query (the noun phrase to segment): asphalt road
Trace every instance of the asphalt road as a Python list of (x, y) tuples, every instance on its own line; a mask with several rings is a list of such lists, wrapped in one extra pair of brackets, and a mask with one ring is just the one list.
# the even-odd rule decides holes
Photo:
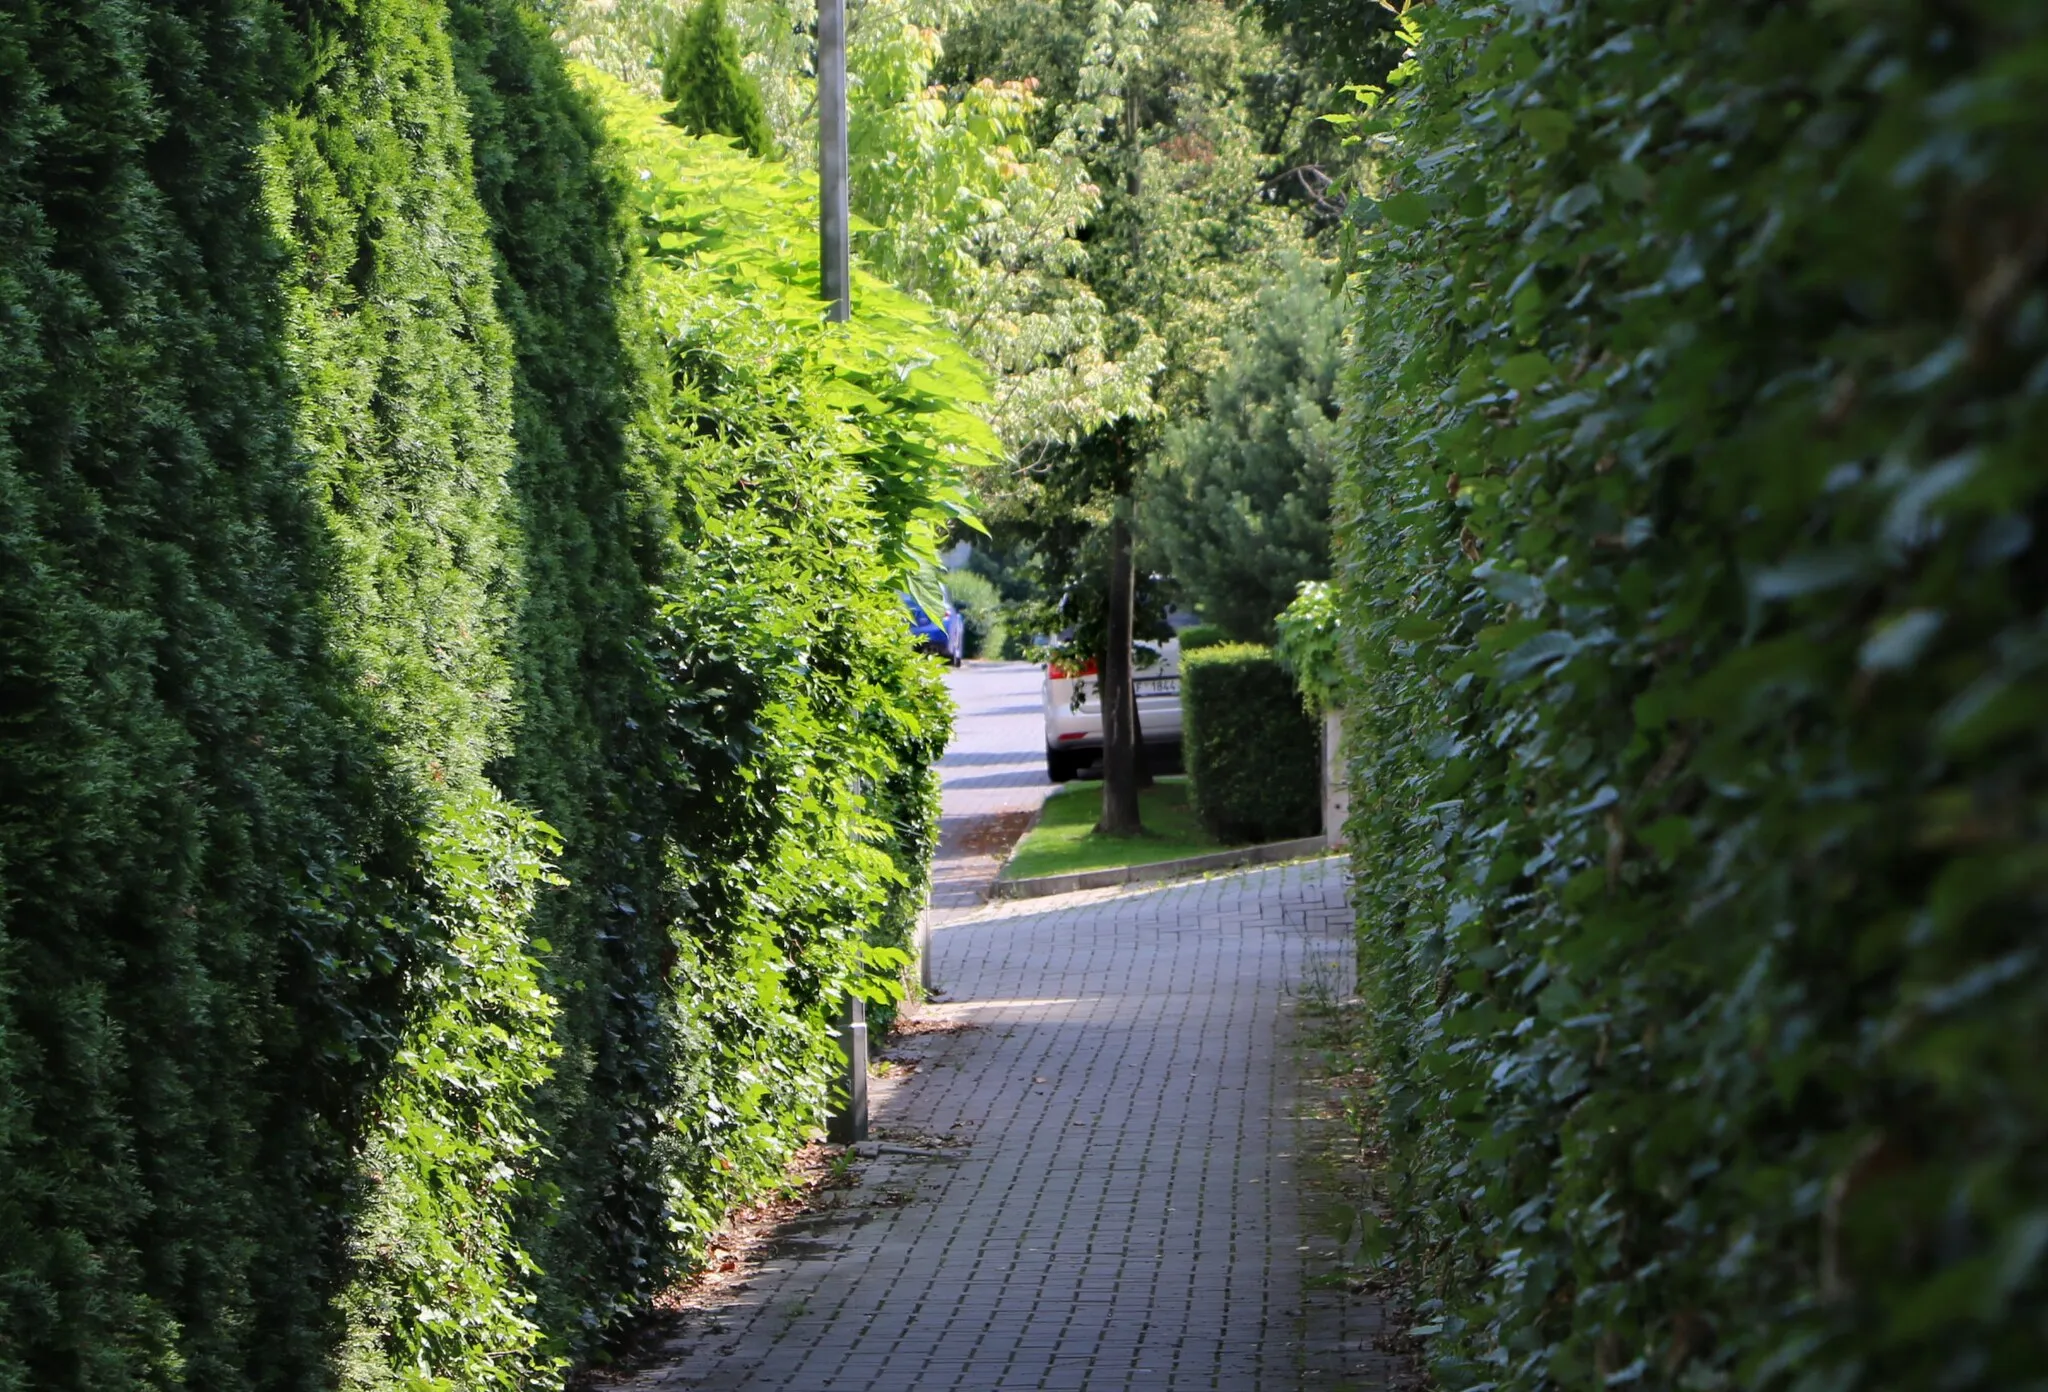
[(1017, 662), (972, 662), (947, 673), (947, 683), (956, 701), (955, 734), (939, 766), (942, 783), (941, 841), (933, 872), (932, 919), (941, 921), (982, 903), (1007, 851), (1033, 819), (1053, 787), (1046, 775), (1041, 692), (1044, 670), (1036, 664)]

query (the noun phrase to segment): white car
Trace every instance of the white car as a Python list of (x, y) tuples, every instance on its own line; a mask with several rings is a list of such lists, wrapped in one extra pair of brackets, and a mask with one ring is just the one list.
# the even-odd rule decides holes
[[(1048, 777), (1056, 784), (1073, 780), (1083, 766), (1100, 759), (1103, 748), (1103, 723), (1096, 665), (1091, 663), (1075, 673), (1049, 664), (1042, 687)], [(1134, 673), (1141, 739), (1147, 747), (1179, 747), (1182, 729), (1179, 695), (1180, 655), (1177, 638), (1160, 645), (1138, 644)]]

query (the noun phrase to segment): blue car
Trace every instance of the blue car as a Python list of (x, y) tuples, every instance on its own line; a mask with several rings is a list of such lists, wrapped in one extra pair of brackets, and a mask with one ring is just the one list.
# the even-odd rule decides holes
[(912, 631), (921, 651), (945, 657), (956, 667), (961, 663), (964, 650), (964, 619), (950, 602), (946, 600), (942, 618), (934, 620), (914, 596), (906, 592), (899, 594), (908, 610)]

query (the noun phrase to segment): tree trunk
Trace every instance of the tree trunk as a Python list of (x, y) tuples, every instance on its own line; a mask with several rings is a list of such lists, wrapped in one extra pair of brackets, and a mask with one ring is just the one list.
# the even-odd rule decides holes
[[(1104, 736), (1103, 811), (1096, 830), (1106, 835), (1133, 836), (1143, 831), (1139, 799), (1142, 753), (1133, 678), (1135, 562), (1131, 520), (1132, 503), (1127, 475), (1113, 502), (1105, 652), (1100, 665), (1100, 691)], [(1142, 186), (1138, 90), (1133, 75), (1124, 110), (1127, 153), (1126, 189), (1130, 201), (1132, 269), (1142, 266), (1144, 225), (1137, 205)], [(1129, 445), (1125, 439), (1119, 443), (1120, 452)]]
[(1106, 648), (1100, 666), (1100, 699), (1103, 716), (1104, 752), (1103, 812), (1097, 830), (1107, 835), (1128, 836), (1142, 832), (1137, 776), (1138, 739), (1132, 658), (1135, 584), (1133, 543), (1126, 499), (1119, 499), (1112, 521)]

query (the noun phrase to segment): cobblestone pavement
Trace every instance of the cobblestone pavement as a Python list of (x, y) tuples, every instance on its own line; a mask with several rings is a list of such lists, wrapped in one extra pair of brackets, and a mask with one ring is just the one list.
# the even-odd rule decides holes
[(947, 673), (947, 683), (956, 703), (955, 735), (939, 765), (942, 787), (941, 840), (934, 866), (930, 915), (934, 923), (981, 905), (1007, 851), (1035, 815), (1053, 786), (1046, 775), (1042, 706), (1042, 667), (1024, 662), (974, 662)]
[(1307, 1236), (1290, 1077), (1291, 992), (1349, 955), (1342, 861), (1333, 858), (1154, 888), (992, 906), (936, 928), (936, 976), (952, 999), (923, 1009), (917, 1073), (876, 1095), (876, 1144), (836, 1203), (793, 1224), (746, 1284), (690, 1316), (636, 1388), (1003, 1392), (1025, 1388), (1255, 1391), (1389, 1387), (1391, 1366), (1371, 1349), (1380, 1314), (1368, 1301), (1311, 1288), (1305, 1274), (1330, 1257), (1331, 1242)]

